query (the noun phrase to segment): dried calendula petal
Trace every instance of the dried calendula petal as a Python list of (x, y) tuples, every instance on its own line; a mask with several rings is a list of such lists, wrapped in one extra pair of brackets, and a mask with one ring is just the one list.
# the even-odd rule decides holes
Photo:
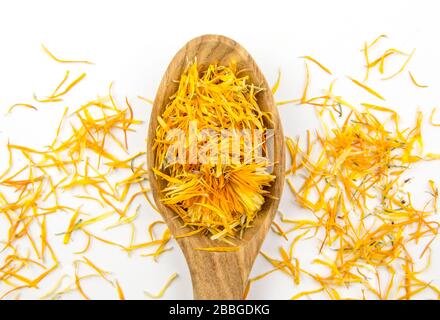
[(431, 191), (431, 192), (433, 199), (433, 207), (435, 212), (437, 212), (437, 205), (439, 197), (439, 190), (437, 186), (435, 184), (433, 180), (429, 180), (429, 184)]
[(8, 109), (7, 113), (11, 113), (13, 110), (14, 109), (18, 107), (22, 107), (35, 110), (39, 110), (36, 107), (30, 104), (22, 103), (16, 103), (18, 104), (14, 104)]
[(435, 123), (434, 121), (434, 117), (436, 112), (436, 108), (433, 108), (431, 112), (429, 120), (431, 125), (433, 126), (440, 127), (440, 123)]
[(276, 81), (274, 85), (271, 90), (272, 90), (272, 92), (274, 95), (277, 91), (279, 87), (279, 85), (281, 81), (281, 72), (279, 69), (278, 74), (278, 76)]
[[(148, 200), (148, 188), (142, 185), (146, 171), (144, 164), (137, 165), (133, 162), (145, 152), (140, 152), (132, 156), (128, 155), (122, 160), (116, 155), (115, 146), (127, 153), (128, 145), (127, 133), (134, 131), (133, 125), (143, 123), (134, 117), (132, 108), (126, 99), (126, 107), (119, 107), (112, 96), (110, 88), (108, 95), (84, 102), (73, 112), (68, 114), (69, 109), (65, 107), (53, 140), (46, 147), (41, 149), (8, 143), (8, 166), (0, 172), (0, 215), (6, 217), (6, 241), (1, 241), (2, 251), (6, 253), (0, 264), (0, 287), (10, 286), (12, 290), (1, 290), (0, 295), (5, 297), (22, 289), (43, 287), (42, 282), (59, 267), (59, 261), (52, 247), (53, 226), (52, 222), (57, 216), (69, 213), (70, 217), (65, 230), (54, 235), (63, 235), (62, 241), (67, 245), (71, 245), (71, 234), (76, 231), (81, 242), (86, 237), (84, 247), (72, 254), (83, 254), (90, 248), (93, 240), (130, 252), (152, 246), (157, 247), (155, 257), (166, 250), (164, 247), (170, 240), (168, 236), (154, 242), (134, 243), (134, 231), (127, 246), (96, 235), (87, 229), (117, 213), (120, 219), (115, 225), (132, 222), (137, 214), (129, 214), (133, 202), (141, 193)], [(87, 264), (100, 277), (113, 285), (105, 272), (84, 256), (84, 260), (75, 260), (75, 280), (72, 286), (60, 292), (56, 292), (61, 284), (63, 277), (44, 297), (55, 296), (77, 290), (84, 298), (88, 298), (81, 285), (81, 281), (89, 277), (78, 275), (77, 268), (79, 263)], [(62, 80), (47, 98), (40, 99), (34, 96), (38, 102), (57, 102), (85, 77), (85, 72), (68, 84), (70, 72), (67, 70)], [(71, 196), (86, 202), (95, 202), (105, 209), (103, 213), (92, 214), (86, 210), (71, 207), (62, 202), (71, 190), (76, 190)], [(124, 179), (110, 183), (108, 176), (111, 171), (127, 171)], [(67, 63), (89, 63), (81, 60), (60, 60), (46, 50), (49, 55), (58, 62)], [(10, 110), (21, 107), (34, 109), (33, 105), (20, 103), (12, 106)], [(15, 161), (24, 161), (25, 165), (15, 169)], [(27, 255), (22, 256), (18, 247), (27, 249)], [(28, 277), (30, 267), (35, 277)], [(64, 191), (68, 191), (61, 198), (58, 194)], [(131, 187), (140, 190), (129, 193)], [(6, 189), (13, 190), (13, 198)], [(122, 296), (122, 290), (118, 290), (118, 296)], [(113, 145), (109, 149), (109, 141)], [(9, 254), (7, 250), (14, 252)]]
[(42, 49), (54, 60), (61, 63), (78, 63), (89, 64), (93, 64), (92, 62), (84, 60), (70, 60), (60, 59), (58, 58), (53, 54), (42, 44)]
[(332, 75), (332, 72), (326, 67), (318, 61), (312, 57), (310, 56), (301, 56), (303, 57), (299, 57), (307, 60), (308, 60), (314, 63), (327, 73), (330, 75)]
[(178, 275), (177, 273), (173, 273), (166, 282), (162, 289), (156, 294), (152, 294), (147, 292), (144, 293), (149, 297), (154, 299), (158, 299), (162, 297), (164, 297), (163, 296), (168, 288), (171, 284), (177, 277)]
[(402, 72), (406, 67), (410, 61), (413, 56), (415, 52), (415, 49), (413, 49), (413, 50), (408, 56), (408, 57), (402, 65), (401, 68), (394, 73), (387, 77), (383, 78), (383, 80), (388, 80), (393, 78)]
[(382, 100), (385, 100), (382, 95), (381, 95), (374, 90), (369, 87), (366, 85), (353, 78), (349, 77), (348, 77), (351, 81), (365, 90), (371, 94)]
[(411, 79), (412, 83), (416, 86), (420, 88), (428, 88), (428, 85), (422, 85), (417, 82), (414, 77), (412, 73), (409, 71), (408, 73)]
[(119, 299), (120, 300), (126, 300), (124, 293), (118, 281), (115, 282), (116, 286)]
[[(413, 205), (412, 196), (405, 187), (411, 180), (407, 175), (412, 163), (440, 159), (439, 154), (423, 153), (422, 124), (422, 112), (416, 112), (415, 125), (401, 129), (398, 110), (370, 103), (353, 104), (339, 94), (329, 94), (324, 108), (320, 103), (317, 113), (321, 121), (323, 131), (316, 131), (315, 138), (311, 140), (309, 132), (304, 140), (305, 147), (296, 139), (287, 138), (286, 143), (291, 159), (291, 168), (286, 174), (295, 173), (286, 180), (298, 205), (310, 211), (310, 218), (297, 219), (281, 217), (281, 223), (294, 225), (284, 233), (298, 234), (291, 243), (292, 247), (309, 232), (313, 231), (311, 238), (318, 238), (321, 243), (317, 251), (319, 257), (313, 262), (323, 268), (324, 272), (310, 272), (300, 267), (291, 247), (290, 253), (280, 249), (279, 258), (272, 258), (262, 252), (263, 257), (275, 268), (297, 281), (299, 273), (314, 280), (320, 287), (311, 291), (302, 291), (291, 298), (296, 299), (311, 294), (324, 293), (331, 299), (347, 298), (340, 293), (347, 288), (360, 287), (363, 298), (390, 299), (411, 299), (420, 293), (433, 294), (437, 297), (440, 290), (431, 283), (420, 279), (417, 275), (428, 267), (418, 269), (410, 245), (417, 244), (428, 237), (420, 251), (419, 260), (428, 252), (439, 231), (440, 225), (433, 216), (437, 210), (438, 190), (433, 180), (429, 180), (429, 192), (432, 197), (423, 207)], [(367, 79), (369, 69), (378, 65), (382, 74), (385, 58), (395, 54), (407, 56), (406, 60), (397, 72), (386, 79), (390, 79), (404, 71), (414, 52), (408, 55), (397, 49), (389, 49), (377, 59), (370, 63), (367, 51), (371, 47), (366, 43), (363, 50), (367, 64)], [(379, 93), (357, 80), (350, 78), (353, 82), (380, 99), (385, 100)], [(312, 105), (323, 97), (313, 97), (306, 100)], [(429, 118), (432, 125), (434, 116), (435, 108)], [(336, 103), (340, 109), (329, 107)]]

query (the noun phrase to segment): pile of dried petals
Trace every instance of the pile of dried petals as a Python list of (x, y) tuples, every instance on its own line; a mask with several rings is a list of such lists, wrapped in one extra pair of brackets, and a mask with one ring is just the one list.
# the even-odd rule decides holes
[[(127, 98), (124, 107), (118, 106), (112, 94), (111, 85), (108, 94), (83, 104), (70, 113), (65, 109), (53, 141), (41, 150), (8, 142), (6, 151), (1, 151), (1, 155), (8, 155), (8, 165), (0, 174), (0, 218), (3, 232), (0, 241), (0, 298), (8, 298), (26, 288), (37, 289), (46, 278), (60, 267), (60, 262), (53, 247), (53, 233), (49, 234), (48, 225), (51, 220), (61, 216), (70, 216), (65, 229), (60, 231), (58, 239), (68, 246), (73, 235), (85, 239), (84, 248), (74, 254), (78, 256), (74, 263), (75, 274), (64, 274), (50, 291), (41, 298), (58, 298), (67, 293), (76, 292), (86, 299), (90, 298), (81, 285), (87, 278), (99, 277), (114, 288), (116, 298), (125, 298), (119, 282), (85, 256), (94, 241), (116, 247), (129, 253), (135, 250), (153, 247), (155, 251), (144, 254), (156, 260), (159, 255), (169, 250), (166, 246), (170, 239), (169, 231), (165, 229), (162, 238), (155, 238), (153, 231), (159, 224), (160, 220), (149, 226), (151, 240), (135, 244), (135, 220), (141, 207), (133, 208), (136, 198), (143, 197), (149, 202), (145, 167), (138, 160), (145, 156), (144, 152), (128, 155), (128, 136), (141, 121), (134, 119), (133, 110)], [(69, 82), (70, 70), (66, 70), (64, 77), (50, 95), (40, 98), (34, 95), (35, 103), (42, 105), (61, 102), (85, 77), (85, 72)], [(106, 219), (115, 221), (106, 230), (124, 225), (131, 226), (128, 242), (123, 245), (96, 234), (93, 225)], [(62, 65), (79, 64), (92, 64), (88, 61), (64, 60), (58, 58), (43, 47), (50, 57)], [(81, 199), (83, 206), (71, 207), (62, 200), (67, 196)], [(8, 113), (20, 106), (37, 110), (32, 103), (19, 103), (12, 106)], [(102, 207), (102, 212), (90, 211), (84, 208), (89, 203)], [(124, 177), (118, 181), (110, 180), (113, 172)], [(90, 271), (85, 274), (79, 274), (84, 267)], [(65, 285), (67, 277), (71, 279), (71, 283)]]
[[(274, 268), (250, 280), (249, 284), (261, 279), (274, 272), (280, 271), (292, 278), (297, 292), (291, 299), (297, 299), (323, 293), (330, 299), (372, 298), (381, 299), (410, 299), (423, 292), (426, 297), (440, 298), (440, 290), (432, 283), (423, 279), (422, 272), (428, 269), (431, 259), (431, 245), (436, 238), (440, 225), (436, 218), (438, 190), (433, 181), (429, 179), (429, 188), (432, 198), (425, 206), (417, 207), (406, 187), (411, 180), (407, 174), (413, 163), (440, 159), (439, 154), (423, 153), (422, 124), (422, 113), (418, 110), (414, 126), (401, 129), (398, 113), (390, 108), (372, 103), (351, 104), (334, 91), (334, 79), (323, 96), (309, 98), (310, 73), (306, 66), (306, 83), (302, 98), (278, 103), (282, 105), (293, 102), (315, 107), (322, 127), (314, 136), (307, 130), (306, 140), (285, 138), (291, 161), (287, 174), (287, 182), (297, 204), (309, 211), (309, 218), (300, 219), (289, 213), (280, 216), (280, 223), (275, 223), (273, 230), (285, 239), (293, 235), (288, 249), (280, 248), (280, 258), (273, 258), (264, 253), (261, 254)], [(385, 100), (378, 92), (364, 82), (371, 77), (372, 70), (377, 67), (380, 74), (384, 74), (384, 64), (391, 55), (403, 56), (402, 67), (382, 80), (390, 80), (404, 71), (414, 53), (408, 54), (392, 48), (387, 50), (377, 58), (370, 59), (371, 48), (385, 36), (381, 36), (370, 44), (366, 43), (362, 51), (365, 58), (366, 71), (363, 82), (349, 77), (352, 82), (378, 99)], [(321, 266), (321, 272), (312, 271), (301, 265), (301, 253), (294, 248), (300, 242), (310, 238), (321, 239), (313, 264)], [(305, 277), (313, 279), (318, 286), (314, 290), (301, 291), (300, 281)], [(315, 59), (308, 56), (307, 60), (314, 62), (330, 75), (332, 73)], [(419, 87), (427, 87), (418, 84), (409, 72), (412, 83)], [(420, 260), (426, 264), (420, 268)], [(354, 294), (359, 288), (361, 295)]]
[[(205, 71), (198, 70), (197, 61), (188, 66), (187, 70), (182, 74), (177, 91), (170, 99), (158, 121), (153, 149), (155, 153), (155, 174), (166, 181), (166, 187), (162, 189), (162, 202), (174, 210), (187, 226), (193, 227), (195, 232), (201, 232), (209, 234), (212, 240), (217, 239), (231, 243), (232, 238), (240, 236), (245, 229), (251, 226), (267, 195), (267, 188), (275, 178), (267, 170), (265, 134), (266, 130), (265, 121), (271, 121), (270, 114), (261, 110), (257, 103), (256, 94), (262, 90), (249, 82), (249, 76), (238, 76), (239, 72), (234, 64), (229, 67), (214, 65), (209, 65)], [(242, 138), (241, 134), (246, 130), (252, 138), (258, 130), (261, 134), (261, 155), (254, 151), (257, 147), (250, 145), (253, 141)], [(175, 131), (184, 134), (177, 138), (178, 148), (170, 142), (169, 135), (176, 136)], [(236, 153), (237, 159), (234, 163), (234, 148), (229, 146), (235, 142), (239, 148)], [(166, 161), (170, 154), (184, 161)], [(205, 129), (210, 130), (211, 134), (204, 139), (200, 139)], [(199, 150), (208, 150), (205, 155), (206, 159), (201, 160)], [(191, 149), (195, 149), (195, 161), (191, 161)], [(224, 130), (228, 130), (228, 135), (225, 139)], [(247, 155), (250, 159), (244, 160)]]

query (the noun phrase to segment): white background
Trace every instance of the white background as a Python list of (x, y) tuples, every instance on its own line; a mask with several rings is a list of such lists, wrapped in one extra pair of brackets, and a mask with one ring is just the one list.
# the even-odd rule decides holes
[[(275, 83), (278, 69), (282, 69), (283, 77), (276, 100), (294, 99), (301, 95), (304, 82), (304, 65), (299, 56), (312, 55), (332, 70), (335, 76), (342, 79), (336, 90), (355, 99), (365, 99), (380, 103), (343, 79), (347, 74), (362, 79), (363, 58), (360, 51), (364, 42), (384, 33), (390, 36), (387, 45), (408, 51), (418, 48), (409, 67), (420, 82), (429, 84), (429, 89), (421, 89), (412, 85), (406, 72), (391, 82), (380, 81), (378, 75), (373, 75), (371, 84), (387, 98), (386, 105), (395, 108), (402, 115), (403, 121), (411, 124), (418, 107), (427, 115), (433, 107), (440, 104), (439, 9), (436, 1), (235, 1), (224, 0), (220, 1), (51, 1), (0, 1), (0, 170), (6, 166), (5, 146), (8, 140), (14, 143), (42, 147), (52, 139), (65, 105), (42, 106), (38, 112), (21, 109), (8, 116), (3, 116), (12, 103), (32, 101), (32, 92), (44, 93), (52, 89), (63, 75), (65, 67), (53, 62), (41, 51), (40, 44), (44, 43), (60, 57), (84, 58), (93, 61), (96, 65), (77, 68), (88, 72), (87, 80), (75, 89), (68, 103), (72, 105), (105, 93), (110, 82), (115, 80), (115, 95), (121, 99), (127, 96), (132, 100), (138, 118), (148, 120), (150, 106), (136, 99), (137, 95), (153, 98), (164, 71), (177, 50), (193, 37), (209, 33), (223, 34), (237, 40), (252, 54), (270, 83)], [(179, 272), (179, 277), (163, 297), (169, 299), (192, 299), (192, 293), (190, 277), (183, 256), (174, 242), (174, 249), (160, 257), (158, 264), (136, 253), (131, 256), (107, 246), (95, 245), (87, 256), (104, 268), (112, 271), (123, 287), (127, 298), (144, 300), (143, 290), (157, 292), (172, 272)], [(287, 299), (299, 291), (314, 288), (313, 283), (305, 279), (300, 287), (295, 287), (291, 281), (279, 272), (253, 285), (249, 295), (250, 299)], [(306, 129), (318, 128), (312, 107), (289, 105), (280, 108), (285, 134), (291, 136), (304, 135)], [(72, 252), (83, 247), (83, 239), (74, 237), (72, 247), (56, 246), (61, 251), (62, 268), (42, 282), (40, 290), (23, 291), (22, 298), (36, 298), (49, 289), (63, 273), (72, 273)], [(418, 166), (410, 173), (415, 179), (411, 186), (422, 203), (428, 199), (426, 179), (432, 178), (439, 184), (439, 162)], [(115, 290), (99, 281), (91, 281), (84, 285), (91, 298), (116, 298)], [(439, 152), (440, 129), (426, 125), (424, 131), (427, 152)], [(330, 78), (312, 65), (312, 88), (317, 94), (326, 87)], [(307, 241), (298, 252), (305, 265), (317, 255), (319, 242)], [(136, 222), (138, 228), (144, 230), (157, 216), (146, 203), (142, 203), (141, 216)], [(146, 123), (130, 138), (131, 153), (144, 149)], [(285, 192), (280, 210), (293, 217), (299, 210), (289, 192)], [(278, 246), (285, 244), (281, 238), (270, 232), (262, 249), (276, 255)], [(440, 277), (440, 255), (434, 253), (433, 265), (425, 277), (436, 282)], [(262, 258), (258, 257), (251, 275), (256, 275), (271, 268)], [(69, 218), (61, 217), (49, 227), (53, 233), (63, 231)], [(129, 233), (128, 229), (119, 229), (112, 237), (126, 239)], [(77, 294), (69, 294), (65, 298), (78, 298)], [(440, 242), (435, 241), (433, 247), (439, 249)]]

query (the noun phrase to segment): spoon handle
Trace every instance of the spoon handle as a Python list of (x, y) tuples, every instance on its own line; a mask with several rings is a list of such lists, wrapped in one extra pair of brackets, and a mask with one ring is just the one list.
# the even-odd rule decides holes
[(185, 255), (186, 257), (191, 274), (193, 287), (194, 299), (203, 300), (238, 300), (242, 299), (250, 270), (252, 265), (251, 261), (246, 261), (242, 248), (236, 252), (210, 252), (196, 251), (192, 250), (192, 254)]

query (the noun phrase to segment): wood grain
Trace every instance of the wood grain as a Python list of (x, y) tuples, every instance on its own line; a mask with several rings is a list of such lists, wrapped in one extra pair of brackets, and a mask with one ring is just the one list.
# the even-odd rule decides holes
[(191, 231), (188, 227), (182, 227), (182, 222), (173, 211), (161, 203), (161, 190), (166, 183), (155, 176), (151, 169), (154, 164), (154, 157), (152, 146), (157, 125), (157, 116), (161, 115), (165, 107), (169, 101), (169, 97), (177, 91), (178, 85), (175, 80), (179, 80), (186, 66), (196, 58), (201, 71), (210, 64), (229, 65), (231, 61), (236, 61), (239, 70), (246, 70), (251, 82), (265, 89), (257, 95), (258, 103), (262, 110), (271, 112), (273, 116), (273, 123), (267, 123), (266, 127), (274, 129), (275, 134), (274, 143), (274, 172), (276, 178), (269, 191), (275, 198), (267, 198), (254, 223), (254, 227), (246, 230), (242, 239), (236, 241), (240, 249), (234, 252), (210, 252), (193, 250), (194, 248), (224, 246), (221, 242), (211, 240), (203, 235), (196, 235), (177, 239), (187, 261), (191, 275), (195, 299), (242, 299), (245, 287), (253, 264), (276, 212), (283, 188), (284, 178), (284, 138), (278, 112), (270, 89), (266, 80), (254, 60), (246, 50), (236, 42), (226, 37), (218, 35), (204, 35), (189, 41), (173, 58), (164, 75), (155, 98), (150, 120), (147, 143), (147, 155), (149, 176), (153, 197), (159, 210), (174, 236)]

